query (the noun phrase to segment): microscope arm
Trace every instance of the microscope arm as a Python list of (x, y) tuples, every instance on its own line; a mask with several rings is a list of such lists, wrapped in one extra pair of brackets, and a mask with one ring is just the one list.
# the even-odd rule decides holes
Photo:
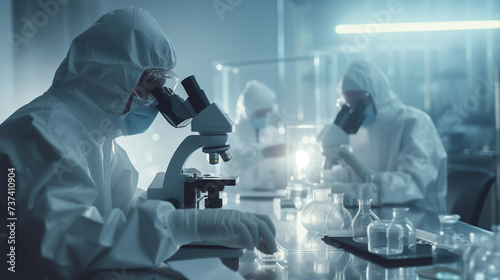
[(178, 174), (181, 174), (185, 164), (193, 152), (202, 147), (200, 135), (190, 135), (185, 138), (176, 150), (168, 166), (163, 182), (162, 188), (148, 189), (148, 198), (163, 200), (169, 200), (174, 199), (181, 204), (184, 200), (184, 177)]

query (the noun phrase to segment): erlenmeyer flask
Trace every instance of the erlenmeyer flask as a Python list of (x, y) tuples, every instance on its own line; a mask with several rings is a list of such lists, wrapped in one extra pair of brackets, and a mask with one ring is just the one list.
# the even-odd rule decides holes
[(378, 216), (373, 213), (371, 209), (371, 203), (372, 199), (358, 199), (359, 209), (352, 222), (352, 236), (354, 241), (364, 243), (368, 243), (367, 231), (367, 227), (372, 221), (379, 220)]
[(352, 235), (351, 230), (352, 217), (348, 210), (344, 206), (343, 200), (344, 196), (344, 193), (335, 193), (332, 195), (333, 201), (333, 206), (329, 212), (326, 219), (327, 221), (328, 236), (337, 237), (348, 237)]

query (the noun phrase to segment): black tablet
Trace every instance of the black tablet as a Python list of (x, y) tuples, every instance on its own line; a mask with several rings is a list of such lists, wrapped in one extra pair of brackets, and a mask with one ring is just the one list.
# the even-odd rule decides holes
[(362, 243), (356, 242), (350, 237), (332, 237), (326, 236), (321, 239), (327, 244), (348, 251), (360, 257), (380, 265), (388, 268), (393, 267), (421, 266), (428, 265), (432, 265), (433, 262), (432, 257), (432, 246), (428, 244), (417, 243), (416, 252), (406, 249), (401, 254), (391, 255), (380, 255), (369, 252), (367, 243)]

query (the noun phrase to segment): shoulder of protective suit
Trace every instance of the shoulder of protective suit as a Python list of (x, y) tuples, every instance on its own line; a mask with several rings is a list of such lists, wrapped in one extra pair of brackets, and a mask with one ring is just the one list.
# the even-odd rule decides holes
[[(81, 134), (86, 131), (79, 118), (70, 112), (71, 110), (62, 103), (50, 96), (46, 95), (42, 95), (18, 110), (0, 125), (0, 141), (7, 143), (11, 143), (17, 147), (27, 149), (31, 146), (38, 151), (45, 148), (47, 153), (51, 150), (60, 156), (64, 156), (64, 147), (76, 151), (79, 143), (75, 136), (78, 132)], [(92, 134), (90, 130), (88, 135)]]
[(420, 109), (413, 107), (409, 106), (405, 106), (405, 113), (407, 116), (407, 118), (415, 119), (419, 121), (428, 122), (432, 122), (431, 118), (430, 117), (427, 113)]

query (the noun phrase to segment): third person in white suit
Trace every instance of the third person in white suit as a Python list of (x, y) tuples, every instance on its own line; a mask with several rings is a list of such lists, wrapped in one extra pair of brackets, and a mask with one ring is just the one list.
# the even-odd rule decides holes
[[(351, 64), (343, 78), (341, 86), (341, 96), (349, 106), (351, 114), (358, 106), (365, 105), (364, 120), (356, 133), (349, 136), (350, 149), (344, 148), (340, 154), (346, 163), (346, 167), (336, 167), (330, 175), (332, 180), (354, 183), (361, 183), (371, 179), (375, 183), (371, 193), (373, 204), (413, 204), (442, 214), (446, 211), (445, 202), (447, 179), (447, 156), (433, 122), (425, 112), (403, 104), (395, 93), (391, 89), (388, 79), (376, 66), (364, 61), (358, 61)], [(361, 191), (355, 187), (343, 187), (339, 184), (339, 189), (334, 191), (343, 191), (352, 198), (360, 197)]]
[(276, 95), (274, 91), (266, 85), (256, 80), (252, 80), (247, 83), (237, 102), (237, 115), (235, 121), (235, 132), (229, 135), (233, 156), (233, 160), (227, 163), (225, 170), (228, 174), (235, 176), (239, 176), (240, 180), (238, 185), (238, 189), (249, 190), (269, 190), (284, 189), (286, 185), (286, 141), (283, 121), (282, 121), (277, 112), (278, 108), (276, 100)]

